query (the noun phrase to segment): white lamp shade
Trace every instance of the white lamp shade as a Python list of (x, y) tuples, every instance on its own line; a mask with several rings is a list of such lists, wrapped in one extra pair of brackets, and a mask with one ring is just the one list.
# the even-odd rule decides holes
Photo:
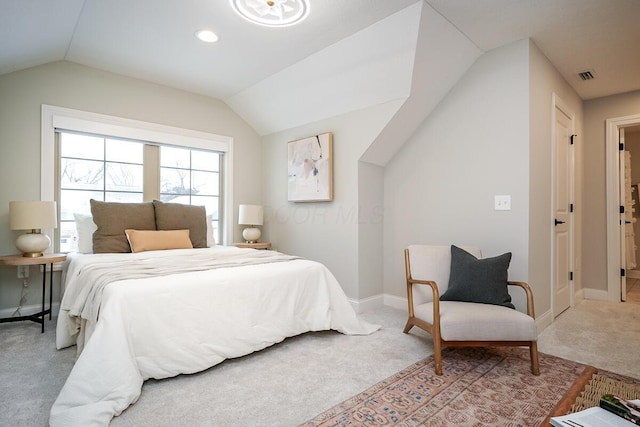
[(56, 202), (52, 201), (12, 201), (9, 206), (10, 214), (10, 228), (13, 230), (21, 230), (44, 229), (57, 228), (57, 217)]
[(239, 225), (263, 225), (263, 207), (259, 205), (239, 205)]

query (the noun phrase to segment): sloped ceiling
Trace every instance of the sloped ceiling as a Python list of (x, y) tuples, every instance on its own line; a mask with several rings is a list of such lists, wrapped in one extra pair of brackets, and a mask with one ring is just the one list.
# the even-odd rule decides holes
[[(0, 0), (0, 75), (57, 60), (65, 60), (224, 100), (263, 135), (335, 114), (414, 94), (404, 108), (409, 108), (422, 92), (436, 100), (440, 84), (434, 81), (431, 92), (415, 79), (416, 70), (429, 71), (431, 66), (421, 62), (458, 54), (444, 43), (440, 44), (440, 33), (433, 33), (431, 44), (421, 38), (427, 29), (418, 10), (430, 8), (481, 52), (530, 37), (582, 98), (588, 99), (640, 89), (640, 55), (636, 54), (640, 41), (640, 0), (311, 0), (311, 13), (302, 25), (277, 29), (252, 25), (234, 14), (228, 0), (50, 0)], [(196, 30), (213, 29), (221, 39), (216, 44), (204, 44), (194, 37)], [(577, 72), (592, 69), (596, 79), (580, 81)], [(411, 48), (416, 52), (415, 67), (409, 65)], [(435, 74), (444, 79), (443, 88), (448, 86), (447, 73)], [(385, 155), (370, 153), (373, 158)]]
[(433, 9), (425, 4), (421, 12), (419, 36), (417, 40), (410, 94), (392, 119), (362, 156), (360, 160), (382, 166), (386, 164), (453, 87), (465, 72), (482, 53), (474, 44)]
[[(302, 25), (283, 28), (270, 28), (251, 24), (234, 13), (229, 0), (50, 0), (0, 0), (0, 75), (57, 60), (65, 60), (225, 100), (229, 97), (290, 66), (312, 54), (343, 39), (420, 0), (312, 0), (311, 12)], [(211, 29), (219, 35), (218, 43), (206, 44), (196, 39), (195, 32), (201, 29)]]
[[(485, 52), (517, 40), (530, 38), (551, 62), (582, 99), (586, 100), (640, 89), (640, 0), (512, 0), (427, 0), (430, 5), (447, 19)], [(578, 76), (579, 72), (590, 69), (594, 71), (596, 79), (584, 81)]]
[(421, 14), (421, 3), (417, 3), (364, 29), (316, 53), (228, 99), (227, 103), (240, 115), (250, 122), (260, 135), (264, 135), (374, 105), (409, 96)]

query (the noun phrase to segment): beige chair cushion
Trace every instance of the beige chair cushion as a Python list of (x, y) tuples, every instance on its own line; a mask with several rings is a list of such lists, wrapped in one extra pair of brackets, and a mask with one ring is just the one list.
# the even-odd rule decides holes
[[(440, 296), (447, 290), (449, 281), (451, 261), (451, 246), (411, 245), (408, 247), (412, 278), (416, 280), (431, 280), (436, 282), (438, 287)], [(432, 293), (431, 288), (423, 285), (413, 285), (414, 297), (414, 304), (418, 305), (427, 302), (432, 301)], [(478, 258), (482, 257), (480, 249), (472, 246), (458, 246)]]
[[(537, 341), (537, 332), (535, 321), (532, 317), (513, 309), (497, 305), (451, 301), (440, 301), (440, 326), (442, 339), (448, 341)], [(433, 303), (429, 302), (415, 306), (415, 316), (429, 323), (433, 324)]]

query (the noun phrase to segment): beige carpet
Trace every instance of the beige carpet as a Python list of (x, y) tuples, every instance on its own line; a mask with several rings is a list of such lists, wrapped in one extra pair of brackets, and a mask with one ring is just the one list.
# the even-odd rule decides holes
[(548, 327), (539, 336), (538, 345), (539, 351), (587, 364), (603, 369), (640, 379), (640, 304), (626, 303), (614, 303), (591, 300), (584, 300), (579, 304), (563, 313)]
[[(113, 426), (296, 426), (431, 354), (432, 347), (429, 335), (415, 328), (408, 335), (401, 332), (407, 317), (405, 311), (382, 307), (362, 315), (366, 320), (384, 325), (382, 330), (367, 337), (350, 337), (335, 333), (305, 334), (246, 357), (229, 361), (201, 373), (145, 383), (140, 400), (111, 422)], [(47, 321), (45, 334), (40, 334), (40, 325), (30, 322), (0, 323), (0, 426), (47, 426), (49, 411), (74, 362), (75, 348), (55, 351), (55, 323)], [(563, 314), (539, 336), (539, 351), (640, 378), (638, 359), (640, 352), (640, 306), (634, 305), (585, 301)]]

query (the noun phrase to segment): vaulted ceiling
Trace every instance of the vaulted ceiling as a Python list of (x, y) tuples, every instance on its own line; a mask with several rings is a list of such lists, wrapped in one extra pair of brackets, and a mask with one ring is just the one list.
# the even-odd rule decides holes
[[(640, 24), (640, 0), (311, 0), (311, 12), (307, 19), (297, 26), (282, 28), (259, 27), (236, 16), (228, 0), (109, 0), (0, 0), (0, 75), (54, 61), (65, 60), (221, 99), (230, 105), (263, 135), (328, 114), (326, 110), (312, 115), (292, 114), (312, 99), (295, 101), (290, 120), (279, 119), (279, 105), (266, 107), (264, 100), (272, 98), (271, 93), (289, 91), (295, 94), (307, 79), (315, 79), (317, 93), (334, 81), (346, 87), (363, 86), (341, 101), (347, 109), (408, 95), (407, 83), (411, 78), (413, 57), (429, 58), (430, 52), (414, 52), (418, 47), (418, 31), (428, 31), (419, 25), (421, 6), (437, 14), (464, 37), (481, 53), (524, 38), (531, 38), (582, 98), (589, 99), (640, 89)], [(195, 31), (209, 28), (219, 35), (218, 43), (206, 44), (195, 38)], [(374, 73), (386, 73), (387, 83), (372, 95), (365, 83), (375, 83)], [(577, 73), (590, 70), (595, 78), (584, 82)], [(432, 52), (435, 61), (444, 52)], [(308, 108), (323, 110), (320, 104)]]

